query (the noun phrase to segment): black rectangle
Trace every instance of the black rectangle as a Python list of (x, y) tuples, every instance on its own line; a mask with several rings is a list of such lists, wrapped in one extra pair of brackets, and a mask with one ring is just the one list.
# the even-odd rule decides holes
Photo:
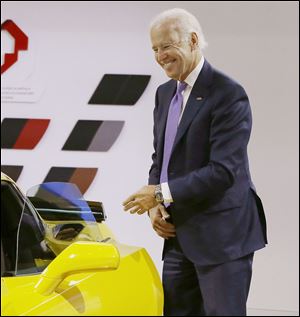
[(64, 145), (62, 149), (63, 150), (82, 151), (86, 151), (88, 148), (103, 121), (83, 120), (79, 120), (76, 124), (67, 140)]
[(100, 105), (134, 105), (141, 96), (146, 88), (150, 79), (151, 75), (136, 75), (114, 74), (105, 74), (99, 84), (89, 102), (89, 104)]
[(51, 167), (45, 179), (44, 178), (44, 182), (68, 182), (71, 178), (76, 168), (70, 167)]

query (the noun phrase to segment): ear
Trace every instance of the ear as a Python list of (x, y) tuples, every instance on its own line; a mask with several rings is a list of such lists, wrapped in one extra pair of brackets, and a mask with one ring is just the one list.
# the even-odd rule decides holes
[(197, 49), (198, 47), (198, 43), (199, 43), (197, 34), (194, 32), (192, 32), (191, 35), (191, 44), (192, 50)]

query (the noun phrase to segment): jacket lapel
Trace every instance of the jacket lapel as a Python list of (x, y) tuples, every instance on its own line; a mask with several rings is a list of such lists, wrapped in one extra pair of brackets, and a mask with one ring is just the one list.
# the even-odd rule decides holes
[(159, 131), (158, 138), (158, 152), (162, 154), (160, 155), (159, 156), (159, 160), (161, 164), (163, 157), (163, 151), (165, 135), (165, 131), (168, 113), (171, 101), (176, 91), (177, 86), (176, 88), (177, 83), (175, 80), (171, 80), (170, 82), (169, 80), (169, 85), (163, 95), (162, 106), (161, 108), (162, 110), (160, 114), (159, 124), (158, 131)]
[(200, 73), (193, 87), (185, 108), (184, 112), (179, 125), (174, 143), (172, 153), (180, 140), (184, 135), (188, 128), (191, 123), (196, 116), (198, 112), (202, 107), (206, 100), (206, 98), (209, 93), (209, 88), (207, 88), (211, 85), (212, 77), (212, 68), (206, 60)]

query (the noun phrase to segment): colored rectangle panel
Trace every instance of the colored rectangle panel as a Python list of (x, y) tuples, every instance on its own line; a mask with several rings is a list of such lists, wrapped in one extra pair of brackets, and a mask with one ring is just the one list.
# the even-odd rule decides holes
[(82, 194), (85, 193), (91, 184), (95, 177), (97, 172), (97, 168), (76, 168), (70, 180), (70, 183), (73, 183), (77, 185), (79, 189)]
[(50, 120), (48, 119), (28, 119), (15, 144), (13, 148), (16, 149), (33, 149), (38, 143), (43, 136), (48, 127)]
[(111, 120), (103, 121), (79, 120), (73, 129), (71, 133), (63, 147), (62, 150), (81, 151), (108, 151), (114, 143), (118, 137), (124, 125), (124, 121), (109, 121)]
[(1, 148), (16, 149), (26, 149), (31, 150), (36, 146), (43, 136), (48, 127), (50, 120), (48, 119), (36, 119), (10, 118), (6, 118), (2, 121), (1, 128)]
[(96, 105), (123, 105), (130, 106), (135, 104), (141, 96), (146, 88), (149, 82), (151, 75), (138, 75), (116, 74), (105, 74), (101, 80), (98, 86), (89, 101), (89, 104)]
[(1, 148), (6, 149), (12, 149), (14, 146), (17, 140), (27, 121), (27, 119), (13, 118), (4, 118), (1, 124)]
[(70, 135), (64, 145), (62, 149), (62, 150), (81, 151), (86, 151), (90, 145), (94, 137), (102, 123), (102, 121), (88, 120), (78, 120)]
[(71, 167), (51, 167), (51, 168), (48, 173), (44, 180), (44, 182), (54, 182), (52, 181), (59, 182), (69, 182), (69, 180), (72, 176), (75, 170), (75, 168)]
[(23, 166), (15, 165), (1, 165), (1, 172), (2, 172), (11, 178), (16, 182), (18, 179), (23, 169)]
[(61, 167), (51, 167), (45, 179), (44, 178), (44, 182), (68, 182), (73, 183), (77, 185), (82, 194), (84, 194), (89, 187), (93, 181), (97, 172), (98, 168), (93, 168)]
[(121, 132), (122, 129), (124, 125), (124, 121), (104, 121), (100, 127), (99, 128), (90, 145), (88, 149), (88, 151), (108, 151), (115, 142)]

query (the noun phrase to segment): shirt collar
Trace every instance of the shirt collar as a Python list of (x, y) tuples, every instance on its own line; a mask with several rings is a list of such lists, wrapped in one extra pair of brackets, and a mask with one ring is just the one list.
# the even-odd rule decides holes
[(187, 86), (193, 87), (201, 71), (204, 64), (204, 56), (202, 56), (199, 63), (198, 64), (194, 69), (187, 77), (184, 81), (189, 85)]

